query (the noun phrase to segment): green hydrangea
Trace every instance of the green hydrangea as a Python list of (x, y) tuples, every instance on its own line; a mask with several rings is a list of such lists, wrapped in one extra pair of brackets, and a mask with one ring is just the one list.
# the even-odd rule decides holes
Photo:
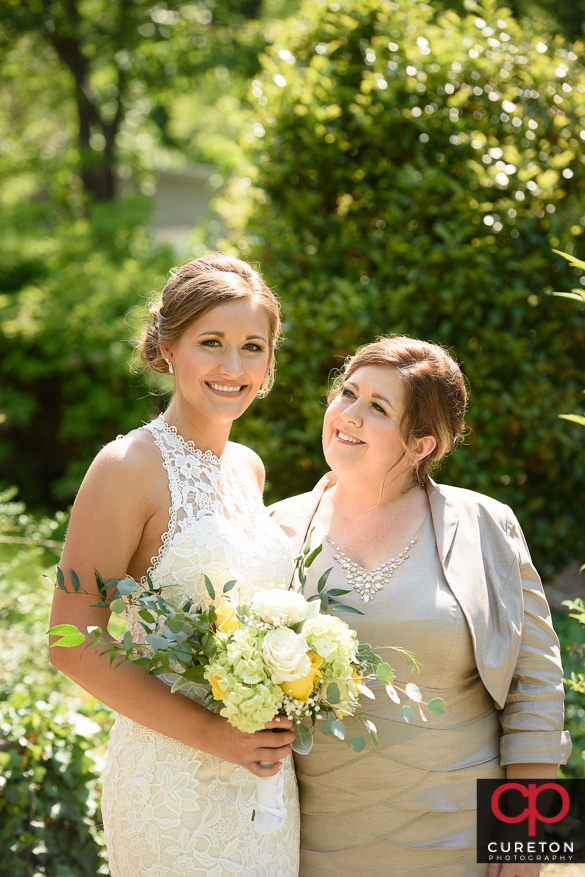
[(216, 678), (218, 686), (225, 694), (220, 712), (233, 726), (244, 732), (252, 733), (263, 728), (265, 724), (277, 714), (283, 698), (283, 692), (277, 685), (273, 684), (262, 659), (262, 642), (266, 632), (252, 626), (238, 630), (231, 634), (226, 642), (220, 645), (213, 660), (206, 669), (206, 676), (209, 681), (212, 676)]
[(325, 686), (331, 682), (351, 679), (357, 655), (358, 644), (356, 632), (351, 630), (346, 623), (333, 616), (319, 614), (313, 618), (307, 620), (303, 626), (302, 633), (307, 642), (310, 649), (320, 655), (326, 661), (320, 669)]

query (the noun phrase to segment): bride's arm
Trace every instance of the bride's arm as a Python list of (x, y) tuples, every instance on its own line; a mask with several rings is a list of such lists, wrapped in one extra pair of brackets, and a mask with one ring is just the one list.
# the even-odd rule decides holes
[[(99, 626), (105, 633), (110, 615), (109, 609), (91, 608), (100, 599), (96, 592), (94, 568), (106, 579), (122, 577), (143, 558), (153, 521), (160, 507), (159, 472), (161, 468), (146, 440), (126, 438), (113, 443), (102, 450), (90, 468), (74, 504), (61, 563), (66, 577), (68, 567), (76, 571), (83, 587), (93, 595), (69, 594), (55, 589), (50, 625), (72, 623), (84, 632), (88, 626)], [(280, 767), (262, 768), (258, 762), (276, 762), (290, 753), (294, 735), (289, 729), (278, 735), (263, 730), (252, 735), (239, 732), (224, 719), (179, 693), (172, 693), (166, 684), (132, 664), (124, 664), (112, 670), (107, 656), (101, 657), (94, 648), (75, 648), (52, 647), (50, 651), (51, 663), (90, 693), (119, 713), (143, 725), (186, 744), (247, 768), (257, 776), (274, 775)], [(290, 721), (283, 718), (266, 726), (290, 729)]]

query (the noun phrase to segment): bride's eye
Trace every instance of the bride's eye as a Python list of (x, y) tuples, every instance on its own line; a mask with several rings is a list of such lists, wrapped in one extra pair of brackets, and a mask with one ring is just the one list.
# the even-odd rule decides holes
[(212, 349), (218, 347), (216, 346), (220, 346), (220, 342), (216, 339), (207, 339), (202, 342), (202, 346), (204, 346), (212, 348)]
[(259, 345), (251, 342), (244, 345), (244, 349), (249, 351), (252, 352), (263, 352), (263, 348)]

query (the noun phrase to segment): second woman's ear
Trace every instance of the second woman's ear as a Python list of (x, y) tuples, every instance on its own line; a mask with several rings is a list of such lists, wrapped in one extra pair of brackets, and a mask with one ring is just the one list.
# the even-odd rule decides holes
[(417, 462), (423, 459), (433, 452), (437, 445), (437, 439), (433, 436), (427, 436), (420, 439), (414, 439), (412, 443), (412, 453), (414, 458), (413, 461), (413, 465)]

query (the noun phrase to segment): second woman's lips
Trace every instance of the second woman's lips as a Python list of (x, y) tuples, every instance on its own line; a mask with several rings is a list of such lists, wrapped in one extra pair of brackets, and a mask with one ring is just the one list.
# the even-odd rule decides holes
[(355, 445), (364, 444), (362, 440), (358, 439), (354, 436), (341, 430), (337, 429), (336, 432), (336, 438), (342, 443)]

